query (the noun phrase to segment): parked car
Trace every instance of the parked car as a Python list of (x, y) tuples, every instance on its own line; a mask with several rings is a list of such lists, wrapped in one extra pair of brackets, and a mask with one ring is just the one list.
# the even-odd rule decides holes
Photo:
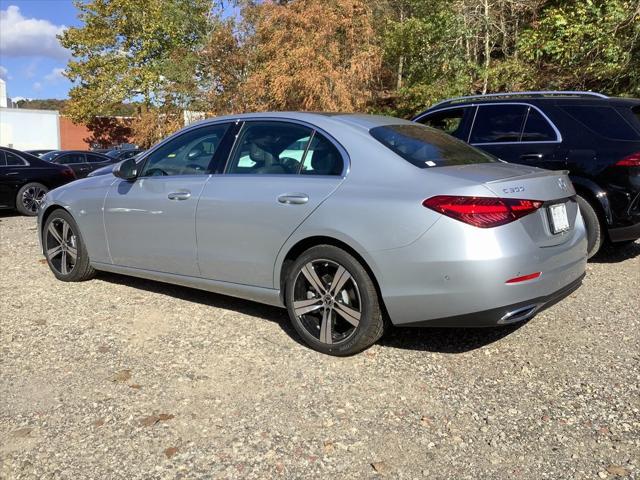
[(144, 151), (145, 150), (139, 149), (121, 149), (117, 150), (112, 150), (106, 153), (107, 156), (115, 160), (115, 161), (119, 161), (127, 159), (135, 156)]
[(70, 182), (76, 178), (73, 170), (65, 166), (53, 165), (27, 153), (4, 147), (0, 147), (0, 209), (14, 209), (24, 215), (35, 216), (44, 196), (49, 190)]
[(606, 239), (614, 244), (633, 242), (640, 237), (640, 99), (612, 98), (594, 92), (516, 92), (455, 98), (437, 104), (413, 119), (418, 122), (444, 131), (492, 154), (505, 161), (556, 170), (567, 170), (577, 192), (577, 199), (587, 227), (589, 257), (596, 254)]
[(90, 177), (47, 194), (38, 220), (43, 251), (54, 276), (63, 281), (82, 281), (102, 270), (178, 284), (286, 307), (294, 327), (309, 346), (332, 355), (349, 355), (368, 347), (382, 335), (386, 316), (397, 326), (473, 326), (502, 325), (527, 320), (548, 305), (571, 293), (580, 283), (586, 268), (586, 235), (571, 184), (566, 174), (501, 162), (441, 132), (405, 120), (365, 115), (294, 113), (265, 113), (223, 117), (188, 126), (138, 157), (120, 162), (112, 174)]
[(34, 150), (25, 150), (25, 152), (40, 158), (43, 155), (50, 152), (55, 151), (52, 149), (38, 149)]
[(52, 151), (40, 157), (44, 160), (61, 165), (66, 165), (72, 168), (78, 178), (84, 178), (91, 172), (96, 169), (110, 165), (116, 162), (117, 160), (102, 154), (87, 151), (73, 150), (63, 150), (59, 151)]

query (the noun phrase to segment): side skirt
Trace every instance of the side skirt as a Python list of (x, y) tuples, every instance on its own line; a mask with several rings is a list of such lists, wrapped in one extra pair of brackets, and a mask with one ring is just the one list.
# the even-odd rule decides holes
[(92, 266), (97, 270), (143, 278), (160, 282), (179, 285), (249, 300), (261, 303), (284, 308), (280, 296), (280, 291), (278, 290), (213, 280), (196, 277), (172, 274), (168, 273), (96, 262), (92, 262)]

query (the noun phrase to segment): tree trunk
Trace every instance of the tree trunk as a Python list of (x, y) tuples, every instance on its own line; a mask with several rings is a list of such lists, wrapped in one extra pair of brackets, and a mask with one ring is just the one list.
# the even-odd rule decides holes
[(483, 83), (482, 94), (486, 94), (488, 89), (489, 72), (490, 62), (491, 49), (490, 40), (490, 16), (489, 0), (484, 0), (484, 15), (485, 27), (484, 50), (484, 79)]

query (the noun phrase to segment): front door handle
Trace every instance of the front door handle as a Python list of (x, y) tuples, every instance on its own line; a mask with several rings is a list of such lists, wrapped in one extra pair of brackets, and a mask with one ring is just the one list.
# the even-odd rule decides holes
[(520, 156), (520, 159), (525, 160), (542, 160), (543, 158), (543, 154), (541, 153), (527, 153)]
[(285, 193), (287, 194), (282, 194), (277, 197), (278, 202), (285, 204), (290, 204), (294, 205), (307, 203), (309, 199), (308, 195), (303, 193)]
[(177, 192), (173, 192), (168, 194), (168, 199), (173, 200), (186, 200), (191, 197), (191, 192), (187, 191), (179, 191)]

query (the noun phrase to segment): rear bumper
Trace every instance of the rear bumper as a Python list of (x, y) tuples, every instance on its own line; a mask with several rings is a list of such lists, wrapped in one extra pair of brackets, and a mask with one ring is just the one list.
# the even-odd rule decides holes
[(640, 238), (640, 222), (629, 226), (613, 228), (608, 229), (609, 238), (613, 242), (619, 242), (631, 240), (635, 240)]
[(529, 320), (542, 311), (550, 307), (568, 296), (579, 288), (585, 275), (584, 273), (577, 279), (557, 291), (545, 296), (514, 304), (479, 312), (436, 319), (403, 324), (404, 327), (490, 327), (513, 324)]

